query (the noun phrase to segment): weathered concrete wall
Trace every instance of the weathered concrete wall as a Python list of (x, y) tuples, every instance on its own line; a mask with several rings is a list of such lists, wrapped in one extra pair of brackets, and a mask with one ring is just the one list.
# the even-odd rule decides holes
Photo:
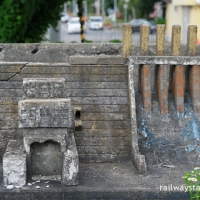
[(142, 98), (140, 93), (136, 93), (137, 115), (137, 120), (139, 139), (139, 147), (141, 152), (147, 160), (148, 165), (167, 164), (175, 165), (180, 164), (189, 163), (192, 165), (198, 166), (200, 163), (199, 159), (200, 157), (200, 137), (199, 133), (200, 123), (199, 118), (195, 115), (193, 111), (191, 99), (188, 93), (185, 93), (184, 104), (184, 112), (182, 116), (177, 115), (177, 111), (173, 97), (170, 93), (168, 99), (168, 104), (169, 112), (167, 116), (163, 116), (161, 113), (158, 98), (156, 93), (152, 93), (152, 100), (151, 104), (152, 110), (148, 113), (144, 111), (142, 102)]
[[(74, 132), (81, 162), (107, 162), (120, 161), (130, 159), (131, 144), (130, 118), (128, 88), (128, 61), (123, 58), (118, 57), (122, 52), (122, 46), (118, 44), (87, 44), (82, 45), (72, 44), (68, 45), (62, 44), (0, 44), (0, 89), (0, 117), (1, 121), (0, 136), (0, 155), (3, 155), (8, 140), (13, 139), (22, 138), (22, 133), (17, 128), (18, 109), (17, 106), (18, 101), (22, 99), (23, 94), (22, 89), (22, 79), (35, 77), (40, 78), (57, 77), (66, 79), (65, 97), (71, 97), (73, 105), (82, 107), (81, 116), (83, 123), (83, 130)], [(147, 74), (147, 79), (144, 79), (143, 85), (146, 85), (151, 95), (147, 97), (147, 103), (151, 109), (150, 112), (145, 112), (140, 88), (141, 78), (140, 72), (141, 66), (134, 62), (133, 71), (134, 87), (136, 94), (136, 104), (139, 145), (142, 154), (146, 156), (148, 163), (155, 163), (158, 156), (163, 162), (168, 163), (191, 161), (197, 164), (200, 155), (199, 146), (199, 122), (198, 115), (194, 113), (194, 101), (197, 106), (199, 101), (194, 94), (198, 91), (198, 87), (191, 87), (191, 84), (186, 84), (182, 101), (184, 111), (181, 117), (177, 114), (177, 105), (174, 101), (173, 92), (167, 91), (164, 101), (169, 105), (161, 104), (161, 100), (157, 96), (159, 89), (154, 85), (160, 81), (161, 85), (170, 84), (170, 65), (165, 67), (166, 70), (159, 72), (160, 74), (165, 73), (166, 75), (165, 79), (159, 79), (158, 69), (154, 64), (148, 63), (152, 57), (142, 58), (148, 66), (148, 74), (143, 68), (143, 75)], [(83, 59), (76, 60), (75, 55), (96, 56), (93, 60), (88, 60), (88, 64), (83, 65)], [(140, 56), (140, 45), (132, 45), (132, 56)], [(156, 56), (156, 45), (149, 45), (148, 56)], [(97, 58), (106, 55), (116, 56), (116, 59), (109, 57), (105, 60), (105, 65)], [(182, 46), (180, 52), (180, 56), (187, 56), (187, 46)], [(171, 56), (171, 47), (166, 44), (164, 55)], [(194, 77), (186, 78), (186, 83), (190, 78), (190, 83), (198, 80)], [(200, 46), (197, 46), (196, 56), (200, 56)], [(164, 116), (162, 112), (166, 107), (168, 108), (168, 114)], [(190, 73), (196, 74), (195, 67)], [(73, 65), (69, 63), (73, 61)], [(160, 104), (162, 108), (160, 111)]]
[(80, 159), (80, 162), (109, 162), (129, 160), (131, 156), (130, 124), (128, 94), (127, 65), (71, 65), (68, 63), (19, 63), (13, 62), (11, 63), (0, 63), (0, 68), (1, 72), (0, 79), (0, 106), (1, 112), (0, 116), (1, 120), (0, 137), (0, 155), (3, 155), (8, 140), (16, 138), (22, 138), (21, 130), (18, 130), (18, 113), (17, 108), (18, 101), (23, 98), (22, 84), (23, 78), (53, 78), (65, 78), (66, 82), (64, 92), (64, 98), (72, 98), (72, 105), (77, 106), (82, 108), (81, 115), (83, 129), (74, 133)]

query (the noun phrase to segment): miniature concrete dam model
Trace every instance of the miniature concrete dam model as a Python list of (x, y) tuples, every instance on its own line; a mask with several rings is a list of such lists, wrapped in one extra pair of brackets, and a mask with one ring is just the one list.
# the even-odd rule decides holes
[[(175, 186), (186, 185), (182, 177), (185, 173), (200, 165), (200, 45), (196, 45), (197, 37), (197, 25), (188, 25), (188, 40), (186, 45), (181, 44), (181, 28), (178, 24), (172, 27), (172, 42), (165, 44), (165, 25), (157, 25), (156, 35), (150, 35), (156, 38), (156, 44), (149, 44), (149, 26), (144, 24), (140, 30), (140, 44), (132, 44), (132, 32), (130, 24), (123, 24), (123, 42), (119, 44), (110, 43), (74, 44), (0, 44), (0, 158), (4, 161), (0, 165), (0, 199), (11, 200), (39, 200), (44, 199), (53, 200), (124, 199), (128, 200), (139, 199), (150, 199), (154, 200), (169, 199), (190, 199), (187, 192), (168, 190)], [(49, 188), (45, 187), (48, 180)]]
[(23, 131), (23, 141), (10, 141), (6, 149), (3, 159), (3, 168), (4, 182), (5, 186), (12, 185), (15, 187), (23, 187), (26, 183), (26, 179), (31, 180), (34, 175), (43, 176), (47, 179), (51, 176), (60, 175), (63, 185), (78, 185), (78, 155), (74, 137), (74, 112), (72, 108), (70, 99), (63, 98), (65, 79), (47, 78), (42, 78), (40, 79), (23, 79), (24, 96), (24, 100), (19, 101), (18, 105), (19, 111), (19, 126)]

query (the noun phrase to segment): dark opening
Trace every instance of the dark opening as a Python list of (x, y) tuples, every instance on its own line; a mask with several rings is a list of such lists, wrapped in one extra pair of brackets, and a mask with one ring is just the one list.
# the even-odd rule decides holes
[(31, 52), (31, 54), (36, 54), (38, 51), (39, 50), (38, 47), (35, 47)]
[(78, 120), (79, 120), (81, 116), (80, 111), (76, 111), (75, 115), (75, 119)]
[(43, 143), (40, 143), (36, 142), (31, 144), (31, 171), (32, 176), (37, 175), (48, 176), (57, 175), (61, 175), (62, 169), (62, 158), (61, 147), (59, 143), (52, 141), (47, 141)]

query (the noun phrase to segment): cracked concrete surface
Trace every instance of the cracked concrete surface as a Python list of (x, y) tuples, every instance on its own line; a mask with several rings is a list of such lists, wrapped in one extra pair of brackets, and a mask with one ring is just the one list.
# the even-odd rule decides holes
[(25, 68), (28, 63), (27, 63), (21, 67), (19, 71), (14, 74), (10, 77), (9, 78), (7, 81), (13, 80), (11, 79), (13, 78), (17, 75), (21, 73), (19, 72), (23, 71), (21, 70)]

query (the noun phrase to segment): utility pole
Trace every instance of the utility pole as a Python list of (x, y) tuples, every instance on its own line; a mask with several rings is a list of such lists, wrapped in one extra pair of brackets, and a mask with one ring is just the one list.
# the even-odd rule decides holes
[(67, 8), (67, 3), (64, 3), (64, 11), (66, 14)]
[(126, 4), (123, 5), (124, 11), (124, 22), (127, 22), (127, 11), (128, 5)]
[(129, 0), (125, 0), (125, 2), (123, 6), (124, 10), (124, 21), (127, 22), (128, 14), (127, 12)]
[(104, 15), (105, 17), (104, 9), (105, 5), (104, 7), (104, 0), (102, 0), (102, 13), (103, 23), (104, 21)]
[(117, 12), (117, 0), (114, 0), (114, 10), (115, 18), (115, 22), (114, 23), (116, 27)]
[(100, 16), (100, 0), (96, 0), (94, 4), (95, 5), (96, 13), (97, 16)]
[(77, 9), (77, 4), (76, 0), (74, 0), (72, 1), (73, 15), (76, 15)]
[(88, 16), (87, 2), (87, 0), (85, 0), (83, 1), (84, 7), (84, 13), (86, 20)]
[(84, 12), (83, 5), (83, 1), (81, 0), (77, 0), (78, 8), (79, 12), (78, 10), (78, 15), (80, 19), (80, 23), (81, 27), (80, 26), (81, 32), (80, 30), (81, 38), (81, 43), (84, 43), (85, 39), (84, 30), (84, 18), (83, 14)]

